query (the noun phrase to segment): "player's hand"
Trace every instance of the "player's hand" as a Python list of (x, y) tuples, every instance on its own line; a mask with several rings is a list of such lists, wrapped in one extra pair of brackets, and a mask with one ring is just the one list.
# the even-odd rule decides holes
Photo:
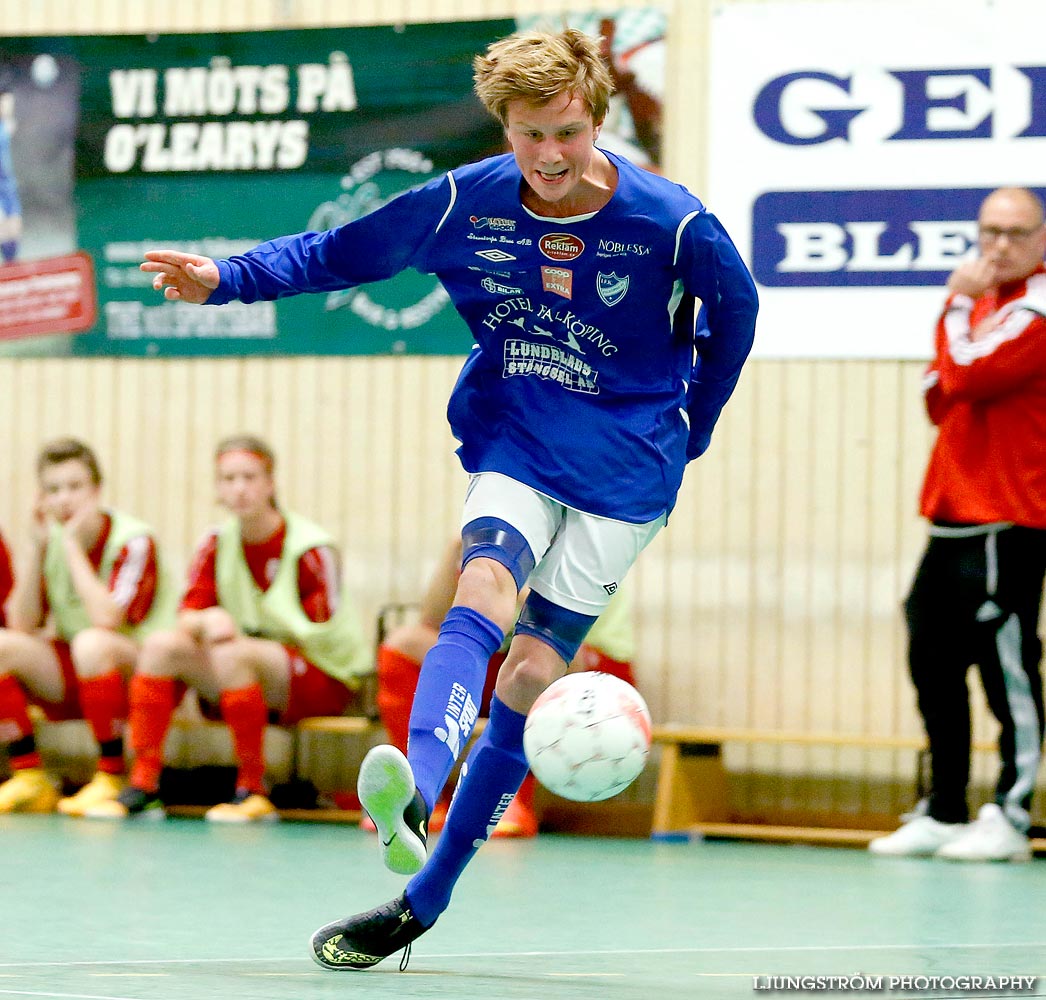
[(67, 542), (74, 543), (86, 552), (89, 548), (93, 539), (92, 523), (94, 511), (91, 505), (87, 504), (73, 513), (63, 525), (63, 535)]
[(997, 270), (995, 266), (988, 258), (980, 257), (961, 264), (953, 273), (949, 279), (947, 287), (952, 294), (962, 294), (977, 299), (989, 289), (998, 283)]
[(200, 612), (197, 634), (199, 642), (212, 645), (233, 640), (239, 636), (239, 630), (234, 620), (226, 610), (220, 607), (211, 607)]
[(154, 274), (152, 284), (154, 289), (162, 292), (167, 300), (179, 300), (200, 304), (206, 302), (212, 291), (218, 287), (220, 279), (219, 270), (213, 259), (205, 256), (174, 251), (161, 250), (145, 252), (145, 260), (140, 266), (140, 270)]
[(42, 494), (38, 494), (31, 511), (31, 534), (34, 541), (41, 546), (46, 545), (49, 537), (49, 523)]

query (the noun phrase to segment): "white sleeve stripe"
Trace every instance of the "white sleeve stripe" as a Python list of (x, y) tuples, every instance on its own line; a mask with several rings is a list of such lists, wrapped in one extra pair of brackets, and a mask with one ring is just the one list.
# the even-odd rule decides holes
[(962, 340), (967, 339), (970, 331), (970, 310), (962, 308), (951, 308), (944, 315), (944, 326), (950, 352), (954, 354), (955, 345)]
[(950, 314), (945, 321), (950, 353), (956, 365), (968, 366), (978, 360), (990, 355), (1003, 344), (1018, 338), (1037, 316), (1028, 309), (1021, 309), (1009, 313), (1001, 323), (984, 339), (977, 341), (970, 341), (968, 335), (968, 322), (964, 323), (966, 334), (960, 333), (954, 336), (949, 325)]
[(130, 540), (125, 547), (126, 557), (118, 573), (112, 592), (112, 598), (117, 605), (126, 611), (136, 595), (144, 573), (150, 547), (148, 536), (138, 536)]
[(437, 225), (435, 232), (439, 231), (452, 210), (456, 201), (457, 192), (456, 185), (452, 172), (448, 172), (447, 175), (451, 190), (450, 202), (444, 214)]
[(1046, 316), (1046, 298), (1040, 298), (1029, 294), (1012, 303), (1012, 308), (1016, 310), (1020, 309), (1027, 310), (1041, 316)]
[(701, 213), (698, 211), (694, 211), (685, 216), (680, 222), (676, 233), (675, 246), (673, 258), (673, 265), (677, 263), (682, 234), (687, 224), (695, 217)]
[(1018, 304), (1037, 313), (1046, 318), (1046, 273), (1034, 273), (1027, 281), (1025, 296), (1020, 300)]

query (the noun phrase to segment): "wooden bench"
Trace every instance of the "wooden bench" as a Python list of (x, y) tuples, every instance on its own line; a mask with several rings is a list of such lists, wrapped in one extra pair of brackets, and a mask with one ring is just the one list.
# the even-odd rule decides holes
[[(676, 840), (702, 836), (862, 845), (885, 830), (731, 822), (729, 778), (722, 751), (730, 744), (852, 748), (905, 751), (915, 754), (917, 776), (921, 770), (920, 759), (926, 748), (924, 739), (911, 737), (765, 730), (664, 724), (653, 727), (652, 738), (657, 766), (653, 810), (641, 808), (642, 816), (635, 815), (637, 807), (608, 803), (576, 805), (557, 800), (552, 808), (558, 819), (567, 818), (567, 826), (581, 832), (647, 832), (655, 840)], [(368, 747), (385, 736), (379, 723), (360, 717), (320, 717), (304, 720), (297, 726), (296, 773), (307, 775), (310, 769), (306, 751), (309, 740), (318, 736), (353, 737)], [(358, 821), (359, 812), (350, 810), (308, 810), (301, 819)], [(977, 751), (995, 750), (993, 743), (977, 743)], [(479, 719), (473, 736), (480, 734), (486, 720)], [(585, 819), (578, 818), (577, 812), (592, 813)]]
[[(324, 756), (317, 748), (327, 738), (336, 738), (339, 742), (352, 741), (355, 745), (355, 757), (357, 763), (371, 746), (384, 741), (386, 734), (380, 722), (365, 716), (308, 717), (287, 731), (291, 738), (290, 778), (312, 780), (316, 777), (316, 758)], [(358, 824), (362, 817), (360, 808), (321, 807), (305, 809), (280, 808), (281, 819), (298, 821), (329, 822)], [(171, 815), (192, 817), (202, 815), (207, 807), (190, 805), (168, 806), (168, 811)], [(220, 723), (179, 722), (174, 725), (189, 728), (201, 726), (224, 726)], [(473, 738), (481, 733), (486, 723), (486, 719), (479, 719), (473, 731)]]
[[(862, 846), (888, 830), (842, 827), (735, 822), (730, 819), (729, 774), (723, 761), (723, 748), (729, 744), (845, 748), (887, 751), (909, 751), (915, 755), (915, 786), (919, 791), (926, 752), (926, 740), (916, 737), (724, 728), (667, 724), (653, 727), (653, 742), (661, 748), (650, 837), (661, 840), (681, 840), (696, 836)], [(977, 741), (972, 746), (976, 752), (998, 752), (995, 742)], [(1046, 839), (1032, 839), (1033, 850), (1046, 853)]]
[[(916, 737), (772, 730), (668, 724), (654, 725), (652, 735), (656, 768), (653, 805), (617, 802), (577, 805), (543, 796), (556, 827), (583, 833), (648, 834), (656, 840), (682, 840), (703, 836), (861, 846), (890, 828), (889, 817), (880, 817), (875, 828), (834, 825), (789, 825), (771, 822), (739, 822), (731, 817), (731, 775), (724, 760), (724, 748), (731, 745), (853, 749), (911, 752), (914, 756), (917, 788), (926, 742)], [(294, 728), (281, 730), (287, 740), (283, 777), (313, 780), (328, 754), (322, 752), (322, 740), (353, 741), (356, 762), (372, 746), (386, 738), (379, 721), (363, 716), (305, 718)], [(281, 809), (283, 819), (358, 823), (362, 815), (357, 808)], [(192, 742), (202, 730), (215, 739), (226, 739), (226, 727), (221, 723), (177, 718), (172, 727), (176, 737)], [(200, 816), (204, 807), (175, 805), (170, 811), (176, 815)], [(975, 742), (977, 752), (995, 752), (995, 742)], [(85, 742), (91, 743), (84, 723), (37, 724), (84, 727)], [(1034, 850), (1046, 852), (1046, 840), (1033, 840)], [(478, 720), (474, 736), (481, 732), (486, 720)], [(352, 781), (352, 774), (343, 774), (339, 779)]]

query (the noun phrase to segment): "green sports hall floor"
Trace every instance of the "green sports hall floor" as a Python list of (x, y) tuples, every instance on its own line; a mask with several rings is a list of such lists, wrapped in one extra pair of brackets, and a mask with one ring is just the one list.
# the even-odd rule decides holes
[[(754, 987), (756, 976), (882, 976), (882, 989), (861, 991), (867, 996), (978, 996), (958, 989), (889, 990), (887, 976), (1046, 975), (1046, 861), (1010, 866), (960, 866), (937, 861), (879, 859), (857, 850), (715, 842), (670, 843), (544, 835), (534, 841), (489, 843), (465, 873), (450, 911), (415, 945), (407, 973), (399, 972), (397, 956), (364, 973), (323, 971), (308, 958), (307, 939), (316, 926), (395, 897), (403, 881), (381, 869), (373, 837), (353, 827), (287, 823), (245, 828), (217, 827), (191, 819), (124, 825), (50, 817), (0, 817), (0, 900), (0, 996), (107, 1000), (407, 998), (437, 997), (544, 1000), (658, 1000), (785, 995)], [(995, 996), (1046, 996), (1046, 977), (1027, 990), (996, 992)], [(858, 995), (856, 990), (834, 990), (821, 995)]]

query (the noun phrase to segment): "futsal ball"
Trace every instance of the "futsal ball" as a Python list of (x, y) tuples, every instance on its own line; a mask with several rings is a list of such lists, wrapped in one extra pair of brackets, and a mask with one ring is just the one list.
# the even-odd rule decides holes
[(641, 772), (648, 757), (651, 740), (651, 721), (647, 705), (633, 686), (612, 675), (599, 672), (581, 672), (566, 675), (549, 686), (536, 701), (527, 716), (523, 739), (525, 753), (531, 769), (540, 783), (556, 795), (575, 801), (601, 801), (622, 792)]

